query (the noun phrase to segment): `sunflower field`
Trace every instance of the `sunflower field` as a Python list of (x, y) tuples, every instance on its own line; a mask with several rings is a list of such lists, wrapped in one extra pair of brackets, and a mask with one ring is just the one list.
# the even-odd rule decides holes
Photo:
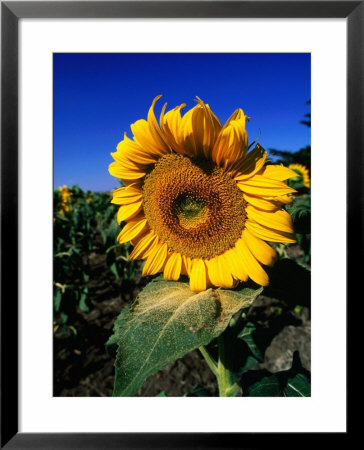
[(167, 112), (163, 108), (158, 124), (153, 111), (157, 97), (150, 108), (147, 120), (139, 120), (131, 125), (133, 139), (123, 136), (108, 170), (121, 184), (112, 192), (84, 192), (77, 186), (64, 186), (54, 190), (54, 396), (223, 396), (310, 397), (310, 319), (311, 207), (310, 146), (294, 152), (262, 148), (257, 142), (249, 143), (245, 127), (249, 118), (238, 108), (223, 126), (207, 104), (198, 99), (195, 107), (185, 113), (183, 104)]

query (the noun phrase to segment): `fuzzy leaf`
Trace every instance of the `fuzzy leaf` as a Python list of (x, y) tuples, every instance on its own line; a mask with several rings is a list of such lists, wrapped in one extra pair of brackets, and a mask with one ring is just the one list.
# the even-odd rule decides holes
[(137, 391), (147, 377), (191, 351), (210, 342), (224, 331), (234, 313), (243, 308), (249, 307), (262, 290), (249, 288), (237, 290), (210, 289), (196, 294), (190, 290), (188, 283), (168, 281), (158, 278), (147, 285), (133, 304), (122, 311), (115, 323), (114, 332), (106, 345), (108, 352), (114, 355), (116, 350), (114, 396), (131, 396)]

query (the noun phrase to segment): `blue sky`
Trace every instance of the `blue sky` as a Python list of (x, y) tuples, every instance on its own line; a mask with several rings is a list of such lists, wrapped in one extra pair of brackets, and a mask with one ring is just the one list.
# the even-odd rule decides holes
[(310, 54), (151, 54), (93, 54), (54, 54), (54, 187), (77, 185), (84, 190), (103, 191), (111, 190), (118, 186), (117, 180), (108, 174), (108, 165), (113, 161), (110, 155), (122, 139), (125, 130), (131, 138), (130, 124), (141, 118), (146, 118), (151, 102), (156, 95), (163, 94), (156, 107), (156, 117), (164, 103), (168, 103), (167, 110), (185, 102), (188, 109), (195, 105), (194, 98), (198, 96), (211, 107), (223, 124), (236, 108), (242, 108), (251, 119), (247, 126), (249, 141), (256, 139), (261, 131), (259, 143), (265, 148), (295, 151), (310, 144), (310, 129), (299, 123), (311, 109), (306, 103), (311, 97), (311, 77)]

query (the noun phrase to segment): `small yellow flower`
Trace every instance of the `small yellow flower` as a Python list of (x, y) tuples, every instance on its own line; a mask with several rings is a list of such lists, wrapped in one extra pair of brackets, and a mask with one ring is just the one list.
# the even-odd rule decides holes
[(131, 125), (133, 140), (125, 136), (112, 155), (115, 161), (109, 165), (110, 174), (123, 180), (125, 186), (114, 190), (112, 203), (120, 205), (117, 217), (119, 223), (127, 222), (118, 237), (119, 243), (131, 242), (134, 247), (129, 259), (146, 259), (143, 271), (144, 276), (163, 272), (165, 280), (178, 280), (181, 274), (189, 276), (191, 291), (200, 292), (212, 286), (232, 288), (250, 278), (258, 284), (265, 286), (270, 282), (262, 265), (272, 265), (277, 256), (273, 248), (265, 242), (296, 242), (291, 217), (282, 207), (292, 202), (290, 197), (295, 191), (283, 181), (298, 175), (284, 166), (266, 164), (267, 153), (259, 144), (249, 151), (245, 125), (248, 118), (241, 109), (237, 109), (223, 126), (207, 104), (197, 98), (197, 105), (181, 116), (182, 104), (167, 112), (165, 104), (162, 110), (159, 124), (154, 114), (154, 105), (160, 96), (154, 99), (146, 120), (139, 120)]
[(310, 180), (309, 171), (306, 167), (306, 166), (299, 164), (291, 164), (290, 163), (289, 168), (295, 171), (302, 180), (304, 186), (308, 188), (310, 188)]
[(68, 211), (69, 213), (69, 199), (72, 194), (67, 187), (68, 186), (62, 186), (64, 187), (59, 187), (59, 191), (61, 192), (61, 206), (60, 211), (59, 209), (60, 214), (65, 215)]

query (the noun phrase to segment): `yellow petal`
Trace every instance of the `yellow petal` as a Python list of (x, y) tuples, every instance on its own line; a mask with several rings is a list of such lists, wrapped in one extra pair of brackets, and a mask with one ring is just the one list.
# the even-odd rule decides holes
[(174, 253), (170, 254), (166, 263), (164, 270), (164, 279), (167, 280), (175, 280), (175, 281), (179, 279), (181, 273), (182, 259), (180, 254), (176, 252), (172, 252)]
[(215, 163), (224, 167), (231, 166), (238, 161), (245, 157), (248, 146), (248, 137), (245, 129), (246, 117), (241, 109), (238, 109), (228, 120), (220, 132), (212, 151), (212, 158)]
[(184, 255), (182, 255), (182, 261), (181, 274), (184, 275), (189, 275), (191, 270), (192, 264), (191, 259), (188, 257)]
[(192, 156), (204, 156), (209, 159), (214, 144), (221, 127), (221, 125), (215, 115), (213, 114), (208, 105), (204, 104), (200, 99), (197, 99), (198, 103), (195, 107), (190, 110), (182, 117), (181, 124), (183, 135), (183, 145), (186, 153)]
[(157, 143), (157, 147), (161, 149), (163, 153), (167, 153), (170, 151), (169, 147), (165, 141), (163, 132), (160, 128), (156, 119), (154, 112), (154, 108), (156, 101), (162, 96), (160, 95), (156, 97), (155, 97), (150, 108), (148, 112), (148, 118), (147, 116), (150, 132), (153, 137), (154, 141)]
[(268, 200), (261, 197), (258, 197), (250, 195), (244, 193), (244, 198), (247, 202), (247, 203), (252, 205), (257, 208), (267, 211), (275, 211), (282, 208), (282, 203), (275, 199), (279, 197), (274, 197), (274, 200)]
[(167, 257), (167, 244), (159, 243), (152, 251), (149, 255), (143, 268), (142, 275), (144, 276), (149, 275), (153, 275), (161, 271)]
[(272, 179), (283, 181), (293, 177), (297, 177), (297, 173), (294, 171), (282, 165), (268, 165), (263, 168), (259, 174)]
[(141, 199), (135, 203), (127, 204), (125, 205), (120, 207), (117, 214), (117, 220), (119, 224), (123, 221), (133, 218), (136, 215), (141, 211), (143, 203)]
[(266, 161), (267, 155), (266, 151), (258, 144), (257, 144), (254, 149), (249, 152), (244, 159), (238, 161), (232, 166), (231, 170), (233, 177), (236, 181), (243, 180), (250, 178), (262, 169)]
[(124, 140), (120, 142), (117, 146), (117, 152), (112, 154), (115, 160), (121, 160), (126, 159), (131, 162), (145, 166), (155, 163), (161, 156), (159, 152), (153, 153), (150, 148), (143, 148), (135, 142), (127, 137), (126, 132), (124, 135)]
[(275, 262), (277, 258), (277, 254), (275, 250), (269, 245), (259, 238), (253, 235), (248, 229), (244, 229), (242, 236), (244, 242), (247, 246), (255, 258), (260, 262), (265, 265), (272, 266)]
[(263, 196), (269, 196), (271, 197), (285, 195), (296, 191), (285, 184), (284, 182), (267, 178), (261, 175), (256, 174), (252, 177), (246, 180), (240, 181), (237, 182), (237, 186), (244, 192), (252, 195)]
[(113, 198), (111, 202), (111, 203), (121, 205), (125, 205), (137, 202), (142, 200), (142, 191), (134, 186), (130, 185), (131, 186), (123, 187), (119, 188), (113, 191)]
[(201, 108), (203, 112), (202, 119), (200, 123), (201, 130), (203, 139), (202, 140), (202, 146), (204, 155), (206, 158), (210, 158), (212, 150), (218, 135), (222, 127), (220, 122), (211, 110), (209, 105), (205, 104), (201, 99), (197, 98), (198, 104)]
[(242, 239), (237, 241), (236, 246), (237, 250), (240, 254), (243, 266), (246, 271), (251, 279), (258, 284), (262, 286), (267, 286), (269, 283), (269, 279), (266, 273), (258, 262), (253, 255), (245, 243)]
[(236, 284), (233, 279), (231, 273), (223, 255), (223, 254), (206, 261), (206, 263), (208, 270), (208, 275), (210, 280), (213, 285), (218, 286), (229, 289), (233, 287)]
[(155, 135), (151, 135), (150, 127), (147, 121), (143, 119), (137, 121), (131, 125), (131, 129), (134, 136), (134, 139), (142, 148), (147, 149), (154, 155), (158, 155), (162, 156), (168, 152), (165, 145), (161, 145), (159, 140), (155, 139)]
[(157, 237), (152, 230), (143, 236), (139, 238), (138, 242), (136, 243), (132, 252), (129, 256), (127, 260), (145, 259), (154, 248), (158, 241)]
[(206, 267), (204, 261), (200, 259), (193, 259), (192, 262), (192, 266), (190, 276), (190, 289), (194, 292), (200, 292), (206, 290)]
[(246, 209), (247, 215), (248, 213), (248, 218), (252, 219), (256, 222), (266, 227), (282, 231), (288, 233), (293, 233), (293, 226), (292, 219), (289, 213), (283, 209), (272, 212), (263, 211), (258, 209), (251, 205), (248, 205)]
[(145, 229), (147, 226), (147, 221), (148, 220), (143, 217), (139, 217), (139, 218), (133, 220), (127, 223), (119, 234), (117, 238), (118, 242), (121, 244), (128, 242), (133, 239), (137, 237), (139, 234), (143, 233)]
[(272, 200), (279, 202), (280, 202), (283, 204), (287, 204), (291, 205), (292, 204), (295, 197), (291, 194), (287, 195), (284, 195), (276, 197), (272, 199), (271, 199), (267, 197), (267, 199)]
[(127, 166), (122, 164), (118, 161), (114, 162), (109, 165), (109, 173), (113, 176), (123, 179), (130, 179), (132, 180), (141, 178), (145, 176), (146, 175), (146, 171), (144, 171), (139, 168), (134, 168), (136, 169), (125, 167)]
[(166, 107), (166, 103), (161, 111), (160, 120), (161, 128), (168, 143), (170, 147), (180, 154), (184, 154), (185, 152), (184, 146), (182, 145), (183, 141), (183, 133), (182, 129), (181, 124), (182, 119), (180, 110), (187, 105), (184, 104), (180, 105), (169, 111), (164, 115), (164, 111)]
[(203, 136), (203, 130), (201, 126), (199, 126), (202, 119), (202, 113), (201, 109), (198, 105), (186, 112), (182, 118), (181, 125), (183, 132), (183, 144), (186, 154), (191, 156), (195, 156), (202, 152), (201, 143)]
[(247, 281), (248, 279), (248, 275), (242, 263), (240, 254), (237, 250), (236, 247), (235, 247), (225, 252), (225, 254), (226, 260), (229, 265), (233, 277), (241, 281)]
[(296, 241), (294, 233), (288, 233), (283, 231), (270, 228), (260, 224), (252, 220), (246, 220), (245, 225), (248, 230), (253, 234), (258, 237), (266, 241), (272, 242), (289, 243), (295, 243)]

